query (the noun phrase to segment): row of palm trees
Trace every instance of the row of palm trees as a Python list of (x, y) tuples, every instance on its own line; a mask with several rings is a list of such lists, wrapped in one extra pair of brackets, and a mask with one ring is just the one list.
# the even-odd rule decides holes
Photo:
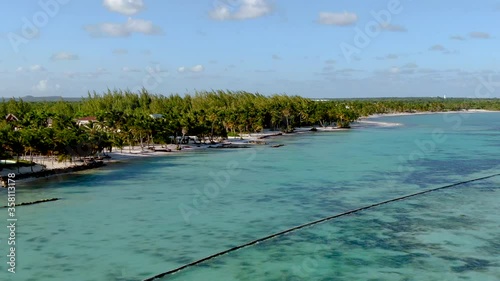
[(88, 127), (77, 126), (75, 122), (70, 118), (57, 115), (53, 116), (52, 128), (46, 125), (47, 115), (41, 112), (31, 112), (23, 117), (20, 121), (7, 123), (6, 121), (0, 123), (0, 141), (1, 147), (0, 158), (7, 158), (16, 157), (18, 162), (21, 156), (27, 157), (32, 163), (34, 155), (52, 156), (59, 161), (73, 161), (77, 156), (78, 158), (94, 155), (106, 148), (111, 149), (112, 143), (108, 134), (102, 130), (98, 130), (92, 126)]
[[(126, 91), (109, 91), (100, 95), (93, 92), (79, 102), (25, 102), (20, 99), (3, 100), (0, 104), (0, 117), (10, 113), (15, 114), (20, 120), (16, 122), (0, 121), (0, 157), (12, 157), (40, 155), (52, 155), (60, 161), (92, 155), (114, 148), (121, 149), (125, 146), (139, 145), (146, 147), (155, 143), (171, 143), (190, 135), (198, 136), (200, 140), (213, 141), (218, 138), (257, 132), (268, 129), (290, 132), (300, 126), (330, 126), (347, 127), (361, 116), (379, 113), (458, 110), (471, 108), (500, 109), (500, 102), (495, 100), (441, 99), (437, 98), (409, 99), (322, 100), (318, 101), (298, 96), (277, 95), (269, 96), (244, 92), (219, 91), (203, 92), (183, 96), (177, 95), (164, 96), (151, 94), (144, 90), (138, 93), (133, 93)], [(75, 118), (94, 115), (98, 122), (79, 127), (75, 122)]]

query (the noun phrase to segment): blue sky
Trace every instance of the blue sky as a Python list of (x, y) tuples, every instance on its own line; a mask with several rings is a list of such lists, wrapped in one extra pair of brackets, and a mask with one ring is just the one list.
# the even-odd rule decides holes
[(473, 1), (351, 0), (316, 0), (312, 1), (276, 0), (45, 0), (1, 1), (0, 8), (3, 12), (0, 30), (0, 97), (53, 95), (69, 97), (85, 96), (88, 91), (102, 92), (109, 88), (137, 90), (142, 87), (159, 94), (182, 93), (214, 89), (242, 90), (266, 94), (283, 93), (313, 97), (449, 96), (462, 97), (500, 97), (500, 54), (499, 50), (500, 0)]

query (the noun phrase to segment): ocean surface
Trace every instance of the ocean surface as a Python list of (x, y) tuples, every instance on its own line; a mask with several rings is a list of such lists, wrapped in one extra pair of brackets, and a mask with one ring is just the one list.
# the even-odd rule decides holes
[[(7, 228), (0, 226), (0, 280), (45, 281), (89, 280), (142, 280), (213, 254), (282, 230), (349, 210), (420, 191), (500, 173), (500, 113), (476, 113), (472, 114), (439, 114), (372, 118), (377, 124), (358, 124), (350, 131), (299, 134), (274, 138), (269, 142), (286, 144), (279, 148), (264, 146), (246, 149), (217, 149), (138, 159), (93, 171), (18, 184), (17, 201), (24, 202), (55, 197), (64, 198), (59, 201), (17, 208), (17, 259), (16, 274), (7, 273)], [(373, 208), (316, 225), (242, 249), (189, 268), (160, 280), (322, 280), (467, 280), (500, 281), (500, 176), (462, 185)], [(0, 209), (3, 219), (7, 218), (7, 209)], [(0, 190), (0, 198), (6, 198), (6, 190)]]

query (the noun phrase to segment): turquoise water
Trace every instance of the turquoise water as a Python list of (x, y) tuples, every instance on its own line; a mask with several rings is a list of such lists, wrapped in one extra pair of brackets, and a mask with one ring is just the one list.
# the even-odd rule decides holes
[[(499, 172), (500, 136), (500, 113), (471, 114), (427, 115), (376, 118), (372, 120), (404, 124), (396, 127), (363, 126), (344, 132), (304, 134), (281, 137), (270, 141), (286, 144), (280, 148), (265, 146), (239, 150), (211, 150), (164, 157), (141, 159), (125, 164), (110, 165), (106, 169), (19, 185), (17, 200), (21, 202), (61, 196), (61, 201), (18, 208), (18, 267), (15, 276), (1, 270), (0, 280), (141, 280), (248, 241), (326, 216), (410, 193)], [(186, 270), (164, 279), (187, 280), (500, 280), (499, 212), (499, 179), (495, 178), (383, 206), (309, 228), (247, 248)], [(1, 237), (7, 237), (6, 229), (0, 228)], [(3, 238), (1, 250), (7, 247)]]

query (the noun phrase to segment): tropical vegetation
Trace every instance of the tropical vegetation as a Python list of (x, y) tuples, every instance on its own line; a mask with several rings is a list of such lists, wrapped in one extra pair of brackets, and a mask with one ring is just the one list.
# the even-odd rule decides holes
[[(500, 110), (500, 101), (495, 99), (453, 99), (429, 98), (315, 100), (298, 96), (276, 95), (268, 96), (245, 92), (218, 91), (198, 92), (192, 95), (173, 95), (167, 96), (151, 94), (144, 90), (138, 93), (132, 93), (128, 91), (110, 90), (104, 94), (91, 93), (80, 101), (26, 102), (21, 99), (3, 99), (0, 103), (0, 116), (15, 115), (20, 120), (9, 122), (3, 118), (0, 122), (0, 159), (18, 158), (23, 155), (32, 159), (34, 155), (44, 155), (53, 156), (60, 161), (92, 155), (114, 148), (121, 149), (127, 146), (175, 143), (185, 140), (186, 136), (196, 136), (201, 140), (210, 142), (230, 136), (260, 132), (265, 129), (287, 132), (293, 132), (294, 128), (305, 126), (335, 126), (345, 128), (362, 116), (395, 112), (444, 111), (475, 109)], [(94, 115), (98, 120), (85, 125), (77, 125), (75, 119)]]

